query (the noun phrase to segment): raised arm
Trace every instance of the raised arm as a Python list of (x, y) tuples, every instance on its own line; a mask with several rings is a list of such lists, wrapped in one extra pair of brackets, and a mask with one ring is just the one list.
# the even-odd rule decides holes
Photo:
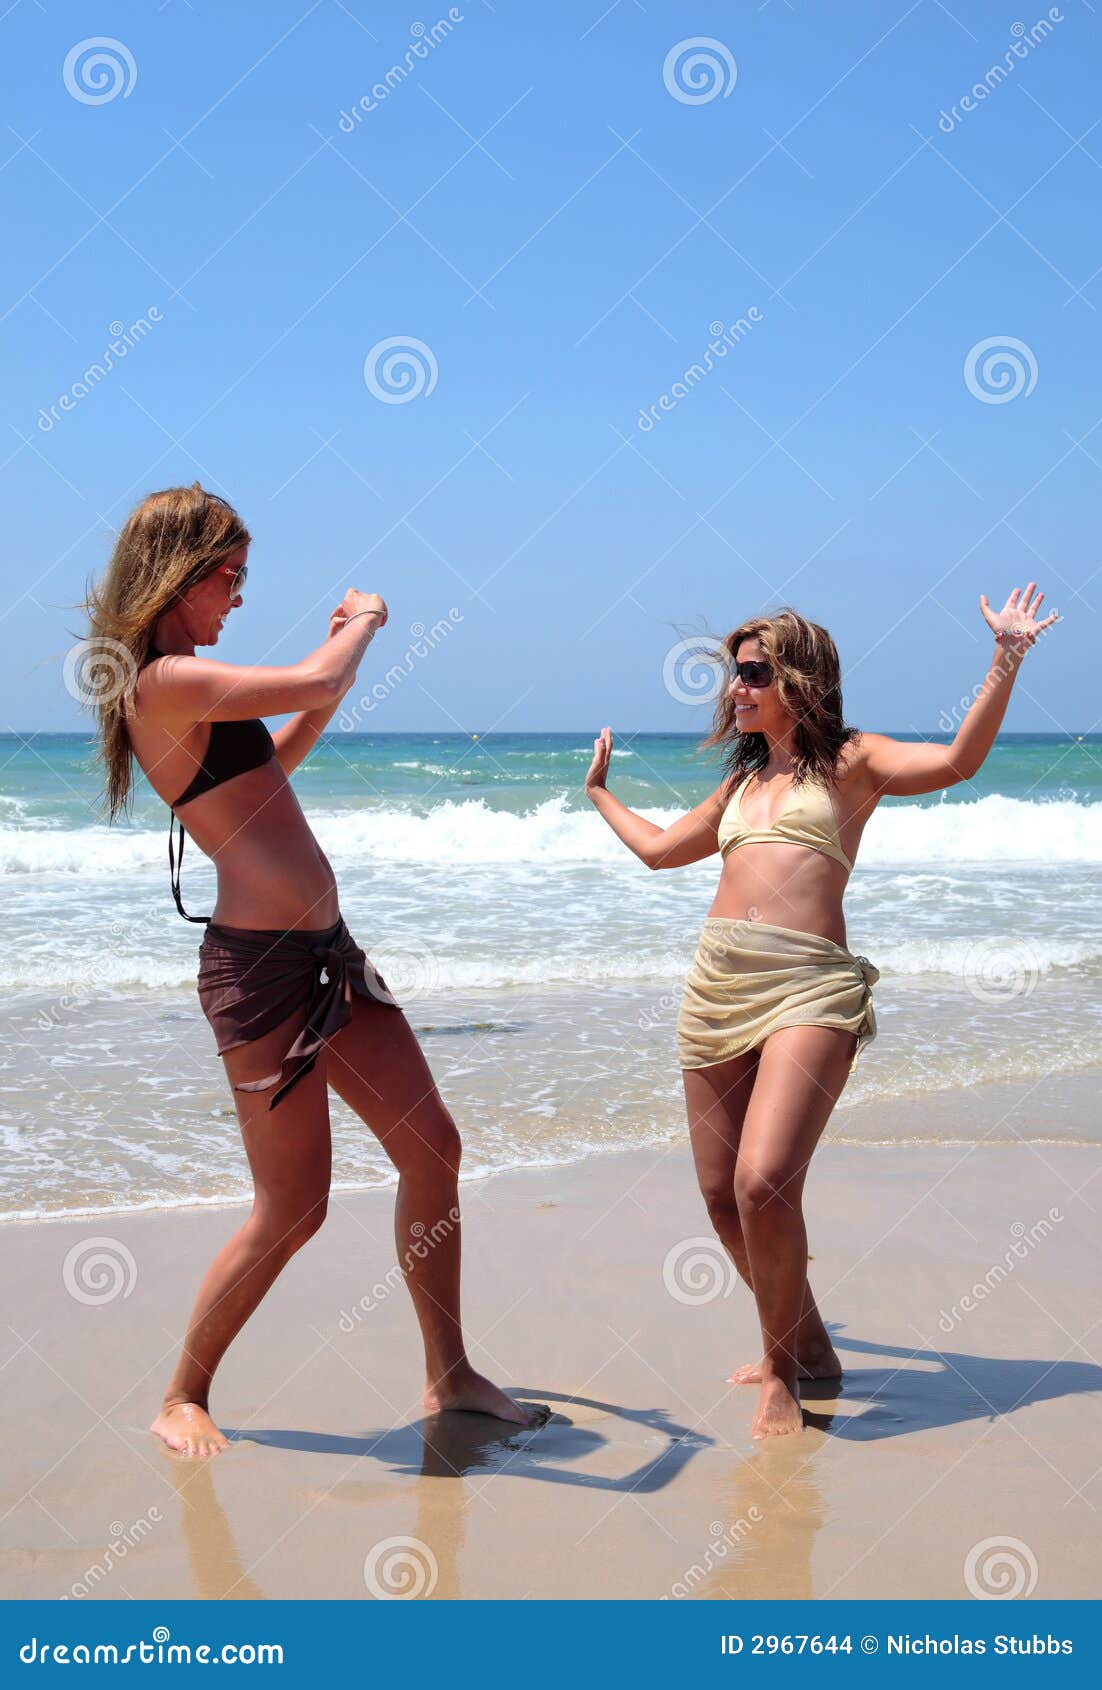
[(873, 795), (912, 796), (946, 788), (976, 775), (993, 744), (1005, 714), (1014, 680), (1025, 653), (1058, 618), (1053, 611), (1042, 621), (1037, 620), (1044, 593), (1034, 593), (1036, 584), (1030, 581), (1023, 595), (1018, 588), (1011, 592), (1002, 611), (993, 612), (985, 595), (980, 595), (980, 610), (997, 640), (987, 675), (979, 685), (951, 745), (905, 743), (880, 734), (862, 733), (863, 769)]
[(633, 812), (607, 790), (606, 781), (613, 746), (612, 731), (606, 726), (594, 743), (594, 757), (586, 778), (585, 791), (594, 806), (624, 844), (650, 869), (681, 867), (708, 857), (718, 850), (717, 830), (724, 808), (723, 787), (718, 788), (703, 802), (669, 827), (664, 829)]
[[(341, 703), (343, 691), (330, 698), (323, 704), (299, 711), (272, 732), (276, 756), (288, 776), (300, 765), (315, 747)], [(346, 625), (346, 616), (343, 604), (331, 612), (328, 639), (334, 638)], [(349, 690), (354, 683), (354, 675), (348, 682)], [(362, 620), (370, 620), (365, 614)]]
[(138, 700), (155, 714), (190, 722), (232, 720), (324, 708), (339, 701), (352, 683), (366, 647), (387, 618), (386, 606), (379, 596), (350, 590), (341, 606), (346, 622), (298, 663), (286, 666), (240, 666), (184, 655), (168, 655), (144, 668), (138, 682)]

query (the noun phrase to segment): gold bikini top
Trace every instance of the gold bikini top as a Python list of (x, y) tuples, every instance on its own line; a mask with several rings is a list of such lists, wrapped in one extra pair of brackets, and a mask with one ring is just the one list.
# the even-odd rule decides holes
[(754, 774), (753, 770), (740, 785), (725, 808), (718, 829), (718, 839), (721, 856), (743, 844), (771, 841), (800, 844), (829, 856), (851, 871), (853, 865), (841, 847), (829, 789), (822, 780), (809, 780), (794, 792), (791, 799), (770, 828), (752, 828), (743, 816), (739, 800)]

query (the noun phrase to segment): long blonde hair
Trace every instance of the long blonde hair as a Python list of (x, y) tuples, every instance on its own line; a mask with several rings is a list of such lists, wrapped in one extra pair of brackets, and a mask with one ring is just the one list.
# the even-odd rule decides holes
[[(825, 628), (808, 620), (788, 606), (773, 614), (748, 618), (722, 640), (726, 666), (732, 676), (740, 643), (753, 637), (759, 641), (774, 672), (776, 690), (783, 708), (795, 719), (793, 783), (798, 786), (810, 777), (834, 780), (842, 747), (860, 735), (844, 722), (839, 657), (835, 643)], [(736, 727), (735, 704), (725, 685), (717, 700), (712, 732), (700, 747), (725, 746), (724, 771), (732, 781), (767, 765), (769, 748), (764, 734), (743, 732)]]
[(111, 822), (129, 805), (133, 779), (133, 753), (127, 727), (140, 669), (146, 661), (156, 621), (222, 560), (252, 539), (237, 513), (227, 501), (195, 484), (151, 493), (126, 517), (101, 580), (91, 585), (81, 606), (89, 620), (88, 632), (67, 665), (67, 677), (79, 702), (98, 716), (97, 761), (105, 770), (103, 805)]

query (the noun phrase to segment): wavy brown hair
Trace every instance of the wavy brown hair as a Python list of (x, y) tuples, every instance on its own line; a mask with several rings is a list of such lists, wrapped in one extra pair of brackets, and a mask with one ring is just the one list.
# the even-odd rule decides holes
[(129, 805), (133, 778), (133, 753), (127, 727), (140, 669), (146, 660), (156, 621), (218, 564), (252, 538), (229, 502), (195, 484), (151, 493), (126, 518), (102, 578), (88, 588), (82, 606), (90, 625), (76, 654), (72, 688), (81, 703), (97, 715), (99, 732), (96, 760), (105, 770), (103, 807), (112, 823)]
[[(732, 677), (740, 643), (754, 637), (759, 641), (774, 672), (774, 683), (781, 705), (795, 720), (793, 785), (798, 786), (811, 777), (834, 781), (842, 748), (859, 737), (859, 731), (844, 722), (839, 657), (833, 639), (824, 627), (809, 621), (788, 606), (773, 614), (749, 618), (722, 640), (725, 655), (719, 657)], [(717, 701), (712, 732), (701, 744), (701, 749), (719, 746), (727, 749), (722, 766), (732, 782), (767, 765), (769, 748), (764, 734), (741, 732), (736, 726), (734, 703), (725, 685)]]

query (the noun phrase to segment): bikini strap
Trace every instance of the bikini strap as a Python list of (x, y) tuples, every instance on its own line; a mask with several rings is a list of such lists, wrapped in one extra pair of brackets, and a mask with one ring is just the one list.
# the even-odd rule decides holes
[(191, 922), (206, 924), (211, 921), (212, 916), (189, 916), (183, 907), (180, 889), (180, 873), (182, 867), (185, 833), (182, 822), (179, 822), (180, 830), (180, 848), (178, 865), (174, 853), (173, 833), (175, 824), (179, 821), (173, 810), (170, 814), (169, 845), (170, 879), (172, 890), (178, 911), (183, 918)]

